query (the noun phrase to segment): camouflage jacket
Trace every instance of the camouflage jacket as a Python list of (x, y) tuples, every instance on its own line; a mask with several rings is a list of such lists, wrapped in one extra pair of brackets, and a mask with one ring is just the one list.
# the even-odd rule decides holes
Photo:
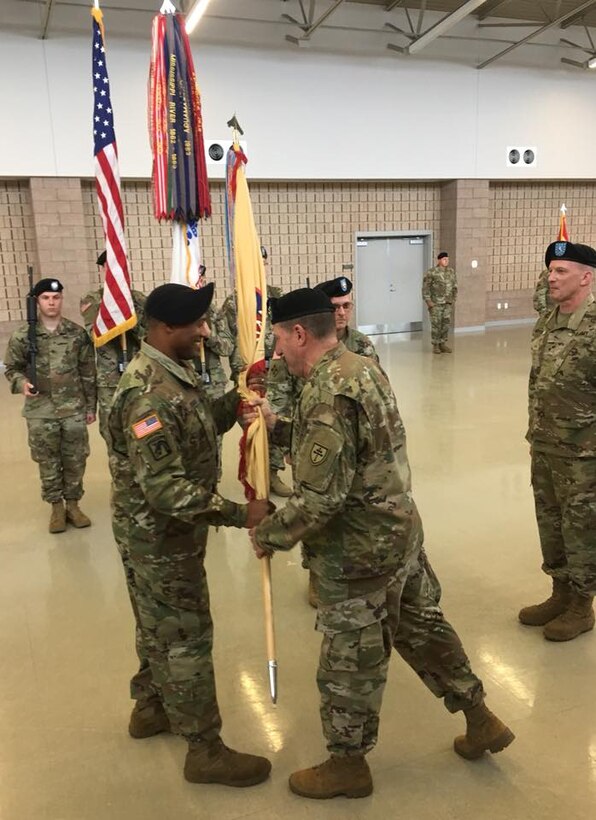
[[(95, 349), (97, 380), (98, 387), (116, 387), (121, 376), (122, 348), (122, 340), (118, 337)], [(140, 343), (145, 334), (144, 309), (146, 298), (140, 291), (132, 290), (133, 301), (137, 315), (137, 325), (131, 330), (126, 332), (127, 352), (127, 361), (131, 360), (140, 348)], [(97, 289), (86, 294), (80, 301), (80, 310), (84, 325), (93, 344), (92, 330), (100, 307), (102, 295), (102, 289)]]
[(567, 457), (596, 457), (596, 302), (591, 294), (573, 314), (560, 314), (558, 307), (537, 321), (532, 338), (532, 365), (529, 383), (529, 427), (527, 438), (535, 450)]
[(108, 423), (111, 442), (110, 466), (113, 484), (112, 501), (115, 519), (126, 522), (126, 532), (119, 533), (119, 539), (128, 541), (131, 551), (148, 559), (185, 557), (196, 549), (197, 535), (211, 524), (242, 527), (246, 520), (246, 506), (226, 500), (216, 493), (217, 471), (217, 435), (229, 430), (235, 422), (239, 397), (235, 389), (212, 403), (206, 398), (192, 363), (177, 363), (143, 341), (141, 348), (122, 376), (114, 397)]
[[(236, 382), (239, 373), (246, 365), (239, 353), (237, 345), (238, 334), (236, 296), (235, 291), (226, 297), (220, 311), (220, 317), (226, 332), (233, 340), (233, 350), (229, 357), (232, 379)], [(265, 356), (268, 360), (272, 359), (275, 347), (275, 341), (271, 326), (269, 311), (267, 311), (267, 317), (265, 329)], [(268, 298), (277, 298), (281, 296), (282, 292), (280, 288), (271, 285), (268, 289)]]
[[(36, 325), (37, 343), (36, 369), (38, 396), (25, 399), (22, 415), (27, 418), (57, 419), (80, 414), (95, 413), (97, 401), (94, 354), (90, 341), (83, 328), (63, 317), (55, 332), (49, 332), (39, 320)], [(24, 325), (13, 333), (9, 341), (5, 358), (6, 369), (5, 374), (10, 384), (11, 393), (22, 394), (24, 384), (28, 381), (27, 371), (29, 358), (28, 325)]]
[(533, 299), (533, 306), (536, 312), (537, 312), (541, 315), (549, 312), (554, 308), (555, 304), (550, 295), (548, 280), (549, 271), (546, 269), (541, 273), (535, 288)]
[(264, 520), (256, 529), (257, 540), (267, 550), (287, 550), (302, 539), (313, 570), (328, 581), (371, 578), (393, 573), (420, 548), (422, 540), (421, 522), (411, 493), (410, 469), (406, 453), (405, 432), (391, 387), (379, 367), (370, 360), (347, 351), (342, 342), (319, 360), (306, 381), (291, 426), (278, 420), (273, 437), (279, 441), (291, 434), (291, 450), (294, 469), (294, 493), (285, 506)]
[(424, 274), (422, 292), (422, 297), (425, 302), (429, 301), (436, 305), (452, 304), (456, 301), (458, 290), (456, 275), (454, 269), (437, 266), (431, 268)]
[(348, 350), (359, 355), (371, 358), (378, 364), (379, 358), (373, 343), (368, 336), (353, 328), (347, 327), (344, 336), (341, 340), (345, 345)]
[[(229, 357), (233, 352), (235, 341), (229, 333), (227, 327), (227, 323), (214, 307), (210, 307), (207, 313), (207, 321), (211, 330), (211, 336), (204, 340), (205, 367), (210, 381), (204, 387), (208, 397), (212, 399), (224, 394), (228, 378), (221, 361), (221, 357)], [(200, 357), (195, 360), (195, 366), (201, 381), (202, 367)]]

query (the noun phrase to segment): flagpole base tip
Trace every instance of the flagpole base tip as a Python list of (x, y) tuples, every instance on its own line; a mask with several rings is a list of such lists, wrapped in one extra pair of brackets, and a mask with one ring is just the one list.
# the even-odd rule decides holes
[(277, 703), (277, 662), (271, 659), (268, 663), (268, 667), (269, 683), (271, 699), (274, 705)]

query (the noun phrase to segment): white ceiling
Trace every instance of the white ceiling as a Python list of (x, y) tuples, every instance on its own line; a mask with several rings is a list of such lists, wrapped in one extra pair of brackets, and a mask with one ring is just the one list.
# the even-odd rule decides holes
[[(585, 0), (485, 0), (481, 3), (470, 0), (211, 0), (207, 13), (192, 37), (197, 47), (201, 42), (267, 49), (308, 50), (404, 60), (431, 59), (455, 61), (487, 70), (494, 64), (531, 66), (552, 69), (582, 70), (596, 51), (596, 0), (590, 3)], [(79, 36), (90, 31), (90, 0), (0, 0), (0, 30), (17, 32), (24, 36), (53, 38)], [(109, 37), (149, 38), (152, 17), (159, 9), (162, 0), (107, 0), (101, 4)], [(182, 11), (192, 4), (192, 0), (175, 0)], [(460, 8), (462, 19), (451, 17)], [(527, 43), (517, 44), (526, 37)]]

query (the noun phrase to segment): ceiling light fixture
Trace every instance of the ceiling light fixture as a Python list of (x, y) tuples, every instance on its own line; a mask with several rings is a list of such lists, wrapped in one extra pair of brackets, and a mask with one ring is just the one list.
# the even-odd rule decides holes
[(203, 16), (209, 4), (210, 0), (196, 0), (195, 4), (191, 8), (186, 17), (185, 29), (189, 35), (193, 32)]
[(596, 56), (594, 57), (592, 57), (588, 62), (588, 68), (591, 69), (596, 69)]

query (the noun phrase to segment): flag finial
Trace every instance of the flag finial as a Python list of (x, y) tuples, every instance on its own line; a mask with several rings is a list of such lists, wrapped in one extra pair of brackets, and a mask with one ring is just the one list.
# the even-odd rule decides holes
[(560, 212), (564, 215), (566, 214), (568, 209), (567, 208), (565, 204), (563, 203), (560, 209)]

